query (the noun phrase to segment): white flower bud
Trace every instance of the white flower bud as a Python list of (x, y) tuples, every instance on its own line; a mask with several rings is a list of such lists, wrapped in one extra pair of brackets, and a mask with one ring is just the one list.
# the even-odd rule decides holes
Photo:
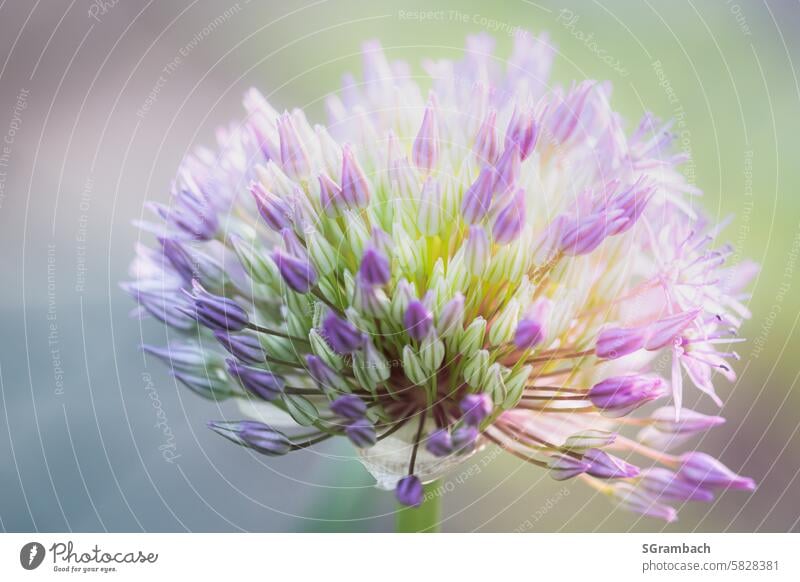
[(463, 373), (464, 380), (472, 387), (476, 389), (483, 389), (484, 380), (489, 360), (489, 352), (486, 350), (480, 350), (472, 356), (466, 359), (467, 362), (464, 368)]
[(403, 349), (403, 366), (405, 374), (415, 385), (424, 385), (427, 381), (428, 378), (423, 369), (419, 356), (416, 354), (411, 346), (407, 345)]
[(324, 276), (330, 274), (335, 268), (337, 264), (337, 257), (336, 252), (329, 242), (315, 230), (306, 233), (306, 243), (309, 254), (320, 274)]
[(464, 297), (461, 293), (457, 293), (455, 297), (442, 307), (438, 315), (436, 324), (437, 334), (440, 337), (445, 338), (449, 337), (458, 331), (462, 329), (464, 318)]
[(429, 178), (423, 186), (417, 215), (418, 223), (418, 227), (421, 233), (426, 236), (432, 236), (439, 233), (441, 226), (441, 216), (442, 212), (441, 203), (441, 196), (439, 184), (435, 179)]
[(326, 365), (340, 372), (344, 367), (344, 362), (340, 355), (336, 354), (325, 341), (316, 329), (312, 329), (309, 333), (309, 339), (313, 353), (321, 359)]
[(467, 357), (472, 355), (478, 350), (482, 348), (486, 329), (486, 320), (482, 317), (478, 317), (468, 325), (460, 341), (459, 350), (463, 357)]
[(511, 341), (518, 323), (519, 309), (519, 304), (515, 299), (511, 299), (492, 324), (489, 334), (489, 342), (491, 346), (495, 347)]
[(442, 363), (445, 355), (445, 350), (444, 343), (433, 334), (429, 334), (421, 343), (419, 350), (420, 360), (427, 374), (432, 375), (438, 370)]
[(483, 379), (482, 389), (491, 396), (495, 405), (500, 406), (504, 403), (507, 397), (507, 387), (504, 380), (504, 367), (498, 363), (494, 363), (487, 369)]
[(530, 375), (533, 369), (530, 365), (522, 366), (519, 370), (510, 373), (505, 379), (505, 383), (507, 392), (506, 397), (500, 406), (507, 410), (513, 408), (519, 401), (522, 396)]

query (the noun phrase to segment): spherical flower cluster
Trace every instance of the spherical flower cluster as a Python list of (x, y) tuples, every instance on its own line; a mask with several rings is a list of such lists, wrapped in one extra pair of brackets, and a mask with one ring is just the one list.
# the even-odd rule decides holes
[(749, 262), (725, 267), (731, 248), (715, 246), (718, 231), (692, 204), (698, 192), (677, 169), (688, 157), (672, 151), (669, 127), (648, 114), (631, 133), (610, 106), (611, 84), (586, 80), (568, 88), (549, 85), (554, 52), (546, 37), (517, 34), (513, 54), (503, 65), (493, 55), (491, 37), (470, 37), (463, 61), (425, 61), (432, 88), (425, 97), (407, 63), (389, 61), (376, 41), (364, 45), (364, 80), (347, 77), (342, 92), (327, 98), (328, 124), (312, 126), (299, 108), (279, 114), (254, 88), (245, 95), (246, 120), (219, 131), (217, 151), (201, 149), (181, 163), (168, 205), (151, 205), (158, 221), (141, 225), (158, 237), (156, 247), (139, 246), (127, 288), (145, 313), (167, 324), (182, 337), (164, 348), (144, 348), (169, 363), (176, 378), (196, 393), (211, 399), (237, 398), (246, 420), (210, 422), (210, 428), (237, 444), (268, 455), (282, 455), (340, 435), (350, 439), (380, 487), (394, 489), (399, 502), (413, 507), (423, 501), (423, 487), (491, 443), (561, 479), (579, 478), (628, 509), (670, 521), (677, 515), (670, 503), (711, 499), (720, 488), (752, 489), (754, 484), (705, 453), (669, 453), (689, 438), (724, 421), (681, 406), (685, 382), (719, 402), (712, 383), (718, 374), (733, 381), (731, 342), (747, 312), (742, 291), (755, 268)]

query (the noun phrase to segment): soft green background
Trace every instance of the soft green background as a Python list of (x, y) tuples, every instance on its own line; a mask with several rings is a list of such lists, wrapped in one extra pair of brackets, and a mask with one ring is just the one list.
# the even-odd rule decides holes
[[(138, 343), (163, 341), (163, 329), (149, 321), (141, 327), (126, 317), (132, 303), (119, 290), (138, 233), (130, 225), (146, 200), (164, 200), (175, 168), (186, 149), (212, 139), (214, 126), (241, 117), (240, 96), (249, 85), (259, 86), (279, 108), (303, 106), (314, 120), (322, 121), (322, 96), (336, 89), (344, 71), (360, 72), (359, 46), (364, 39), (379, 38), (393, 58), (409, 59), (418, 73), (423, 57), (456, 57), (467, 35), (487, 30), (486, 18), (498, 22), (497, 53), (502, 60), (511, 48), (510, 27), (549, 32), (557, 45), (556, 78), (563, 82), (590, 77), (614, 82), (613, 104), (634, 124), (646, 108), (666, 119), (681, 108), (696, 182), (706, 193), (701, 203), (717, 219), (736, 214), (725, 235), (736, 246), (736, 258), (752, 257), (764, 266), (753, 287), (752, 320), (743, 328), (739, 382), (719, 387), (729, 422), (706, 437), (701, 446), (761, 483), (757, 492), (723, 494), (716, 504), (684, 506), (678, 523), (668, 526), (616, 510), (578, 484), (557, 484), (534, 468), (488, 449), (446, 482), (443, 502), (446, 531), (634, 531), (797, 531), (800, 508), (798, 421), (798, 291), (800, 90), (793, 61), (799, 58), (800, 9), (796, 2), (657, 1), (549, 2), (339, 2), (293, 3), (122, 1), (94, 21), (87, 16), (89, 2), (5, 3), (0, 10), (0, 57), (9, 56), (0, 72), (0, 132), (5, 133), (21, 88), (29, 91), (7, 169), (0, 209), (1, 318), (0, 361), (0, 527), (10, 530), (391, 530), (392, 496), (375, 491), (345, 442), (282, 460), (255, 458), (207, 433), (205, 420), (225, 413), (177, 388), (162, 368), (140, 358)], [(150, 373), (180, 458), (173, 464), (163, 461), (156, 412), (145, 390), (144, 373)], [(199, 33), (202, 38), (170, 74), (144, 118), (135, 115), (166, 65)], [(404, 15), (419, 9), (445, 11), (436, 21), (411, 20)], [(55, 394), (53, 348), (63, 366), (64, 394)], [(76, 290), (81, 246), (86, 253), (86, 284)], [(593, 47), (623, 64), (625, 75), (603, 63)], [(659, 84), (658, 68), (669, 81), (673, 97)], [(55, 346), (47, 341), (53, 321), (57, 326)], [(579, 17), (569, 27), (564, 9)], [(202, 30), (217, 19), (212, 33)]]

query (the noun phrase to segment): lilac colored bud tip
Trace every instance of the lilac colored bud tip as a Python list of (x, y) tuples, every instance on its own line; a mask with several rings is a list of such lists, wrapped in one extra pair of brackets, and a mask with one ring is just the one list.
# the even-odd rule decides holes
[(372, 248), (368, 248), (363, 255), (359, 271), (359, 275), (364, 283), (371, 285), (381, 286), (386, 284), (390, 281), (391, 275), (390, 265), (388, 260), (379, 250)]
[(452, 438), (449, 432), (445, 429), (438, 429), (430, 434), (426, 442), (426, 449), (435, 456), (442, 457), (449, 455), (453, 452), (453, 447)]
[(214, 332), (215, 338), (222, 344), (229, 353), (245, 363), (254, 364), (262, 363), (266, 361), (266, 354), (258, 338), (250, 334), (231, 334), (224, 331), (218, 330)]
[(643, 471), (639, 483), (640, 488), (658, 499), (680, 501), (698, 501), (709, 502), (714, 500), (714, 492), (683, 480), (675, 473), (667, 469), (655, 467)]
[(285, 435), (260, 422), (254, 421), (241, 421), (229, 422), (219, 421), (208, 423), (209, 428), (226, 438), (241, 445), (252, 449), (269, 456), (279, 456), (284, 455), (291, 451), (291, 442)]
[(374, 446), (377, 441), (377, 437), (375, 428), (371, 422), (364, 418), (350, 422), (345, 428), (345, 433), (354, 445), (360, 448), (368, 448)]
[(521, 320), (518, 324), (514, 338), (514, 343), (517, 348), (522, 350), (534, 348), (542, 342), (544, 338), (544, 331), (542, 325), (535, 319), (531, 318), (527, 318)]
[(608, 454), (598, 449), (589, 449), (584, 452), (583, 460), (589, 462), (589, 467), (586, 472), (590, 475), (600, 478), (610, 479), (625, 478), (629, 478), (637, 476), (640, 472), (638, 468), (618, 458)]
[(600, 245), (608, 234), (608, 216), (604, 213), (600, 212), (580, 219), (574, 219), (567, 222), (567, 226), (563, 231), (560, 242), (560, 249), (566, 256), (578, 256), (590, 253)]
[(682, 463), (678, 473), (681, 479), (702, 486), (744, 490), (753, 491), (756, 487), (755, 480), (741, 476), (735, 473), (718, 460), (707, 454), (700, 452), (685, 453), (681, 458)]
[(355, 158), (351, 149), (347, 144), (342, 149), (342, 183), (341, 190), (343, 199), (346, 204), (352, 207), (362, 208), (368, 205), (370, 196), (370, 190), (369, 183), (363, 171)]
[(406, 506), (413, 507), (418, 507), (422, 504), (423, 498), (423, 487), (421, 481), (415, 475), (410, 475), (403, 478), (397, 483), (395, 491), (396, 497), (399, 503)]
[(659, 398), (665, 394), (664, 384), (661, 378), (633, 375), (608, 378), (594, 385), (590, 390), (588, 394), (590, 400), (594, 406), (602, 410), (627, 412), (649, 401)]
[(331, 403), (330, 408), (336, 415), (352, 420), (357, 420), (363, 418), (367, 411), (366, 403), (360, 398), (352, 394), (347, 394), (338, 398)]
[(420, 341), (424, 339), (432, 329), (433, 323), (433, 317), (430, 311), (419, 300), (412, 300), (409, 304), (404, 316), (404, 323), (406, 331), (411, 338)]
[(701, 310), (698, 308), (675, 314), (662, 319), (652, 324), (647, 328), (644, 346), (646, 350), (654, 351), (671, 344), (678, 335), (700, 314)]
[(292, 211), (290, 206), (286, 201), (274, 194), (267, 192), (259, 182), (253, 182), (250, 187), (250, 191), (254, 198), (260, 214), (268, 226), (274, 231), (278, 231), (291, 226), (291, 221)]
[(623, 328), (613, 328), (602, 331), (599, 335), (596, 344), (595, 354), (598, 358), (609, 359), (614, 359), (622, 357), (642, 349), (644, 345), (644, 332), (638, 328), (627, 329)]
[(337, 352), (341, 354), (349, 354), (353, 353), (362, 347), (364, 343), (364, 334), (350, 322), (345, 319), (341, 318), (333, 312), (330, 312), (323, 322), (323, 335), (332, 348)]
[(478, 426), (492, 411), (493, 405), (491, 397), (488, 394), (482, 393), (480, 394), (468, 394), (462, 399), (459, 406), (462, 413), (462, 420), (467, 424), (471, 426)]
[(475, 224), (481, 221), (489, 211), (491, 204), (495, 179), (494, 172), (491, 167), (485, 166), (481, 171), (477, 179), (468, 189), (463, 198), (461, 210), (464, 220), (471, 224)]
[(194, 301), (195, 308), (194, 313), (188, 310), (188, 314), (194, 316), (199, 323), (213, 330), (234, 331), (239, 331), (245, 328), (249, 322), (247, 314), (235, 301), (221, 296), (212, 295), (203, 289), (199, 284), (195, 282), (194, 289), (196, 295), (190, 296)]
[(416, 166), (426, 171), (430, 171), (436, 164), (439, 150), (435, 111), (430, 105), (425, 112), (421, 126), (412, 148), (412, 160)]
[(302, 294), (307, 293), (317, 284), (317, 274), (314, 268), (308, 259), (298, 259), (290, 256), (277, 249), (272, 256), (273, 260), (278, 268), (281, 275), (288, 286), (295, 291)]
[(517, 238), (520, 234), (525, 224), (526, 217), (525, 194), (524, 189), (518, 189), (515, 193), (510, 203), (500, 210), (494, 222), (492, 231), (495, 242), (499, 244), (508, 244)]
[(586, 472), (591, 464), (583, 460), (567, 454), (556, 454), (551, 457), (549, 462), (550, 474), (553, 479), (558, 480), (566, 480)]
[(242, 386), (250, 393), (259, 398), (269, 401), (275, 400), (283, 393), (284, 383), (282, 379), (269, 371), (244, 365), (232, 358), (228, 358), (226, 361), (228, 371), (234, 378), (238, 379)]

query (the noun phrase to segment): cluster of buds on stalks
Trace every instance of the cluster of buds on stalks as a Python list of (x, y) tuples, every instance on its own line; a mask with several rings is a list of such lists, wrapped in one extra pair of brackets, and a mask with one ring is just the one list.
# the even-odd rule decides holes
[[(610, 108), (611, 84), (585, 80), (568, 88), (546, 85), (554, 53), (546, 36), (519, 35), (506, 68), (492, 57), (492, 39), (479, 34), (462, 62), (425, 62), (434, 88), (424, 97), (405, 63), (389, 61), (376, 41), (364, 46), (364, 81), (347, 80), (341, 93), (327, 98), (328, 124), (312, 126), (300, 109), (279, 113), (254, 88), (245, 95), (246, 120), (219, 131), (217, 151), (202, 149), (181, 163), (169, 205), (151, 205), (159, 221), (140, 224), (158, 238), (156, 247), (139, 246), (127, 289), (146, 313), (171, 327), (184, 338), (162, 348), (144, 348), (170, 365), (177, 380), (209, 399), (237, 399), (246, 420), (213, 421), (209, 427), (234, 443), (268, 455), (283, 455), (340, 435), (350, 439), (380, 487), (394, 489), (401, 504), (420, 505), (424, 486), (488, 444), (494, 444), (561, 479), (579, 478), (631, 510), (669, 520), (676, 519), (672, 502), (710, 500), (719, 488), (753, 489), (754, 481), (739, 476), (708, 454), (670, 452), (691, 437), (724, 421), (682, 407), (684, 379), (719, 402), (713, 383), (719, 375), (733, 381), (735, 331), (748, 315), (742, 291), (755, 270), (751, 263), (724, 266), (731, 249), (716, 246), (717, 231), (686, 200), (699, 193), (677, 169), (687, 156), (672, 153), (669, 127), (648, 114), (631, 134), (624, 131), (620, 116)], [(672, 363), (666, 378), (652, 364), (661, 353)]]

